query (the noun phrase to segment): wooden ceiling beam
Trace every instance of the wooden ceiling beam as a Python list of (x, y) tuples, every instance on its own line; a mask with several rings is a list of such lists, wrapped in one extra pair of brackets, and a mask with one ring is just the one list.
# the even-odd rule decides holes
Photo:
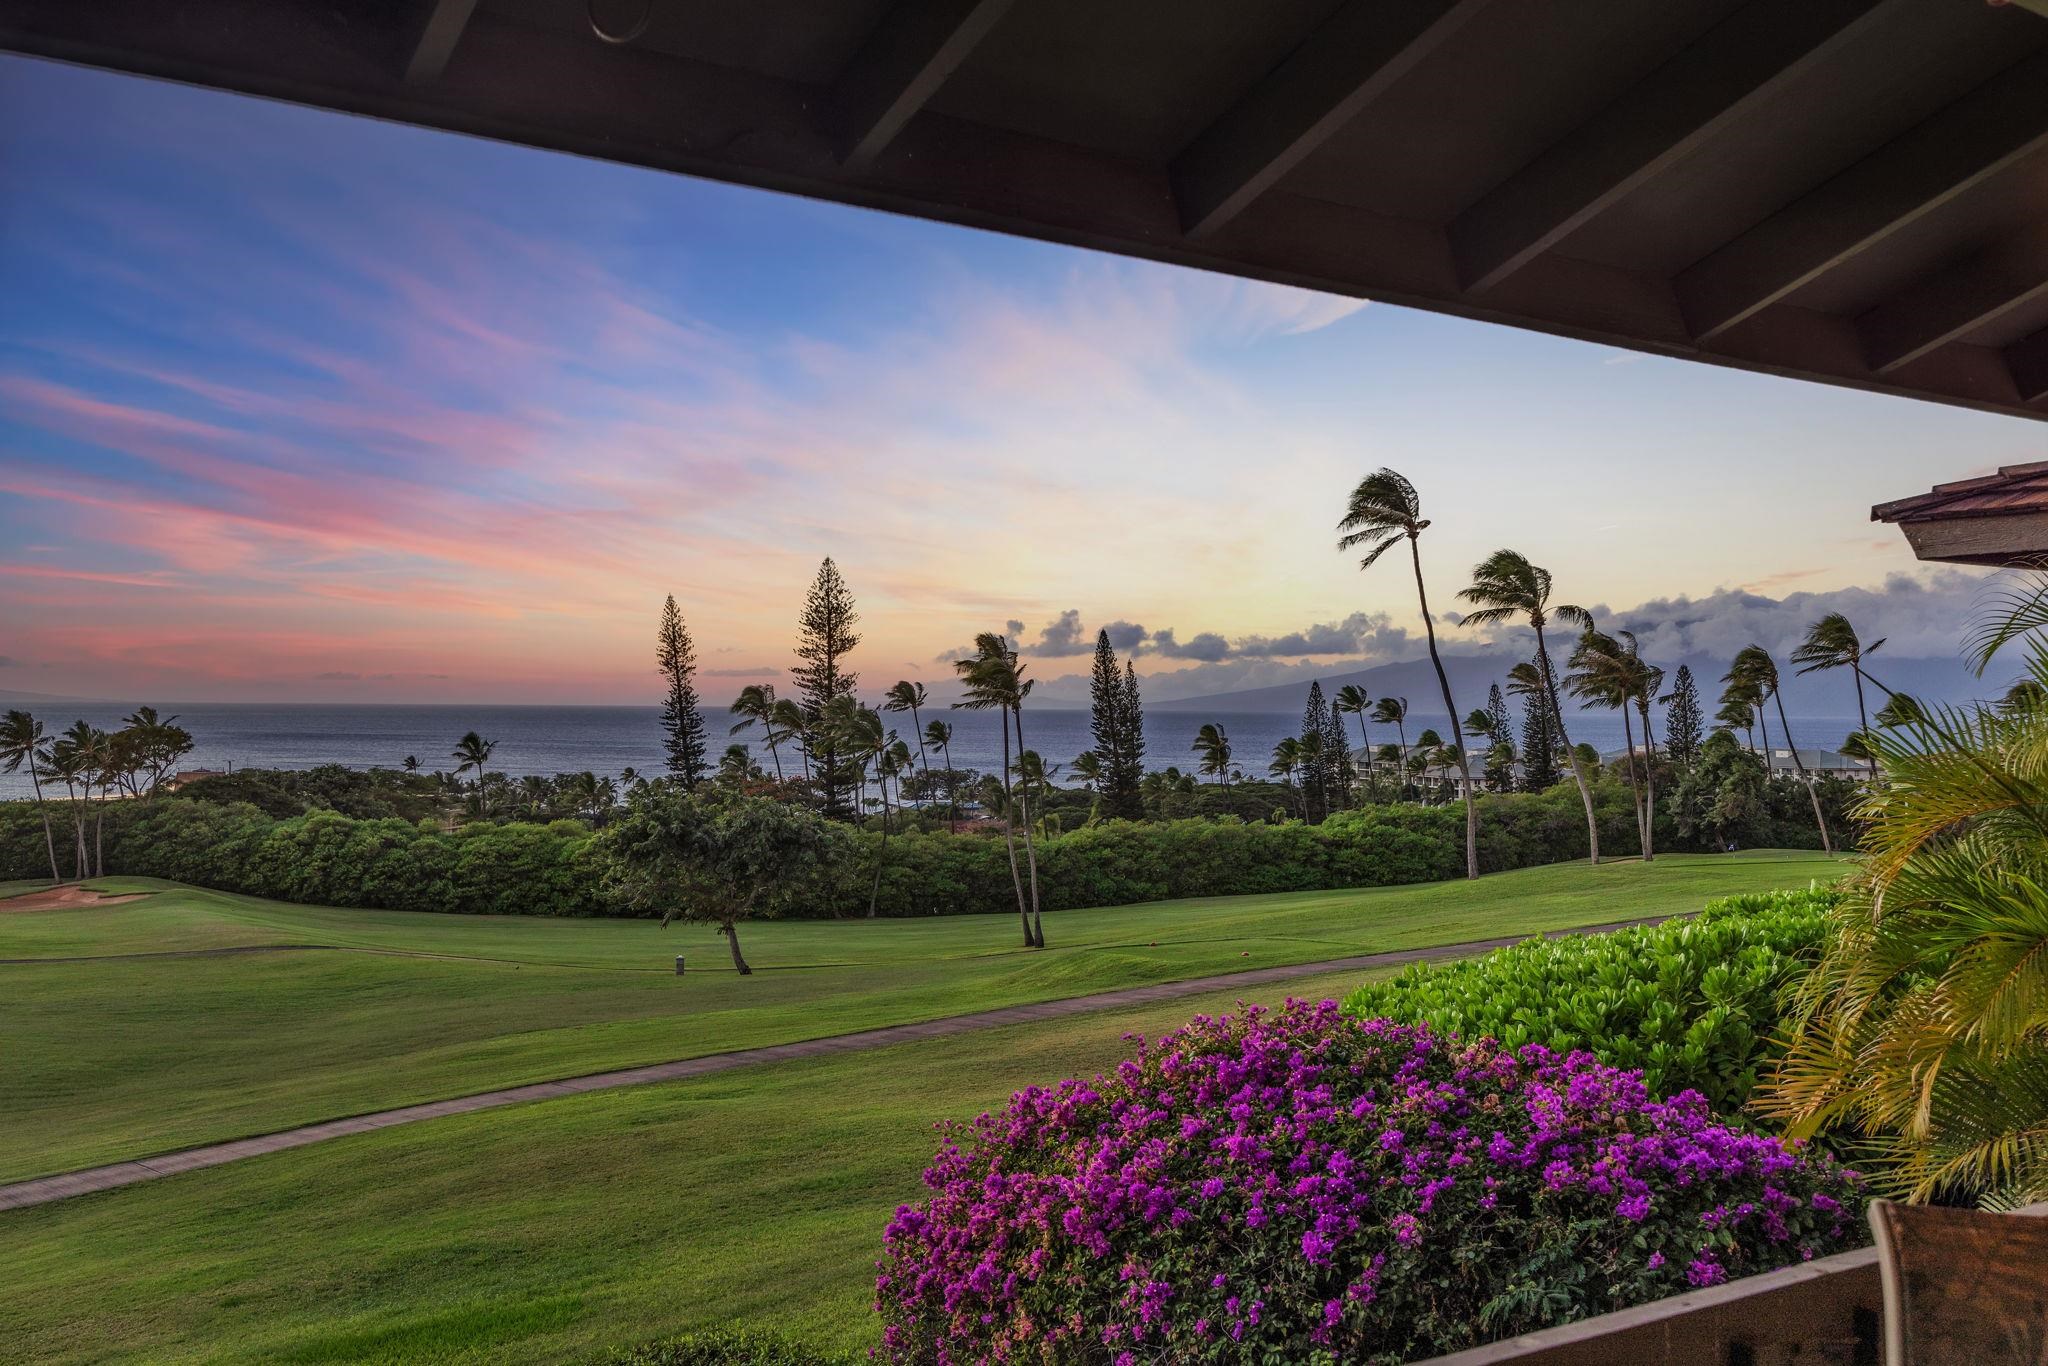
[(1751, 0), (1460, 214), (1450, 229), (1465, 287), (1479, 292), (1494, 287), (1652, 177), (1673, 166), (1748, 107), (1796, 77), (1845, 38), (1880, 5), (1879, 0)]
[(1694, 337), (1705, 342), (1878, 244), (2048, 144), (2048, 52), (2038, 51), (1858, 162), (1679, 274), (1674, 283)]
[(1857, 323), (1872, 370), (1885, 375), (2048, 295), (2048, 232), (2037, 231), (1985, 250), (1952, 267), (1934, 273), (1861, 315)]
[(2048, 329), (2044, 329), (2005, 348), (2004, 358), (2023, 403), (2036, 404), (2048, 399)]
[(435, 80), (442, 75), (476, 6), (477, 0), (426, 0), (424, 18), (405, 65), (404, 80), (413, 84)]
[(1446, 39), (1488, 0), (1348, 0), (1223, 115), (1200, 133), (1174, 158), (1170, 171), (1186, 235), (1198, 238), (1219, 230)]
[(868, 166), (887, 147), (1012, 6), (1012, 0), (901, 0), (891, 7), (835, 84), (832, 102), (842, 163), (855, 168)]

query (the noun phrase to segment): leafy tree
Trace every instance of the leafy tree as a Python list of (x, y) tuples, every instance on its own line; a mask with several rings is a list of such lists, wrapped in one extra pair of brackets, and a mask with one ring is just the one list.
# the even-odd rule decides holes
[(457, 761), (456, 775), (458, 780), (463, 773), (474, 771), (479, 815), (488, 817), (488, 796), (483, 780), (486, 769), (497, 742), (484, 739), (473, 729), (461, 737), (450, 756)]
[(830, 734), (813, 729), (828, 704), (835, 698), (854, 694), (858, 677), (844, 668), (844, 659), (862, 639), (852, 629), (859, 621), (850, 590), (829, 556), (822, 563), (800, 614), (796, 654), (801, 662), (791, 670), (807, 725), (804, 744), (807, 765), (821, 792), (825, 814), (835, 817), (848, 814), (846, 787), (850, 776)]
[(658, 634), (657, 665), (668, 686), (661, 713), (668, 772), (687, 788), (694, 786), (705, 777), (708, 764), (708, 743), (695, 684), (696, 663), (693, 644), (673, 595), (666, 597)]
[(52, 881), (59, 884), (63, 881), (55, 851), (52, 826), (42, 787), (42, 778), (52, 758), (42, 723), (25, 710), (13, 709), (0, 718), (0, 771), (17, 772), (25, 765), (30, 775), (36, 808), (41, 820)]
[(952, 706), (963, 710), (997, 710), (1002, 736), (1002, 766), (999, 782), (1004, 815), (1004, 836), (1026, 947), (1043, 947), (1040, 927), (1036, 927), (1017, 861), (1012, 787), (1010, 709), (1021, 691), (1014, 655), (1001, 635), (983, 632), (976, 637), (976, 654), (954, 661), (954, 668), (964, 683), (964, 696)]
[(1775, 702), (1780, 719), (1781, 731), (1795, 768), (1806, 786), (1824, 851), (1833, 853), (1832, 842), (1818, 795), (1790, 732), (1775, 662), (1761, 646), (1752, 644), (1737, 652), (1726, 680), (1741, 690), (1745, 696), (1753, 696), (1765, 702)]
[[(1802, 643), (1791, 652), (1791, 661), (1800, 667), (1797, 673), (1804, 674), (1843, 667), (1850, 668), (1854, 679), (1859, 713), (1859, 730), (1869, 730), (1863, 683), (1869, 677), (1861, 662), (1885, 643), (1883, 639), (1863, 645), (1849, 620), (1841, 613), (1832, 611), (1810, 626)], [(1877, 755), (1865, 747), (1871, 778), (1877, 777)], [(1889, 695), (1890, 691), (1871, 677), (1871, 682)]]
[(1232, 748), (1224, 727), (1217, 723), (1204, 723), (1198, 730), (1191, 749), (1200, 756), (1199, 772), (1212, 777), (1227, 788), (1232, 757)]
[(1676, 671), (1671, 692), (1661, 699), (1666, 707), (1666, 725), (1665, 748), (1672, 761), (1682, 769), (1696, 762), (1703, 737), (1703, 720), (1697, 689), (1690, 668), (1682, 663)]
[(1545, 622), (1554, 619), (1582, 627), (1592, 625), (1591, 615), (1581, 606), (1550, 603), (1552, 580), (1549, 571), (1534, 564), (1518, 552), (1502, 548), (1473, 568), (1473, 582), (1458, 595), (1476, 606), (1462, 621), (1467, 627), (1513, 620), (1526, 621), (1535, 632), (1542, 690), (1549, 703), (1558, 740), (1565, 747), (1585, 811), (1589, 840), (1589, 862), (1599, 864), (1598, 820), (1584, 763), (1571, 745), (1544, 633)]
[(1467, 878), (1479, 877), (1476, 805), (1456, 706), (1438, 650), (1419, 557), (1419, 535), (1431, 523), (1421, 516), (1418, 492), (1407, 479), (1391, 469), (1383, 468), (1362, 480), (1353, 492), (1339, 529), (1346, 533), (1337, 544), (1341, 551), (1364, 545), (1368, 547), (1359, 567), (1366, 569), (1405, 536), (1410, 546), (1419, 605), (1424, 622), (1428, 645), (1465, 778), (1466, 850)]
[(1727, 730), (1717, 730), (1706, 738), (1694, 763), (1684, 770), (1667, 803), (1680, 837), (1696, 846), (1716, 850), (1763, 845), (1769, 837), (1768, 784), (1762, 760), (1744, 749)]
[(718, 788), (683, 789), (680, 784), (656, 783), (635, 791), (622, 818), (602, 838), (610, 888), (624, 903), (644, 913), (660, 913), (663, 927), (676, 918), (713, 924), (728, 942), (734, 968), (743, 976), (752, 973), (739, 947), (738, 922), (751, 917), (782, 915), (807, 888), (816, 888), (847, 856), (851, 835), (804, 808)]

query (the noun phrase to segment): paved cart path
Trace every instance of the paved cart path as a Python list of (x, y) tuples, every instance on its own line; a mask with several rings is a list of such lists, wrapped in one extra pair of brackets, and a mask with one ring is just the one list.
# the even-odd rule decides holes
[[(373, 1130), (524, 1103), (622, 1087), (692, 1078), (754, 1065), (865, 1050), (993, 1028), (1327, 974), (1470, 956), (1517, 943), (1534, 936), (1521, 935), (1374, 953), (1154, 984), (984, 1011), (510, 1087), (320, 1122), (272, 1133), (0, 1185), (0, 1210), (33, 1206)], [(1550, 933), (1593, 933), (1660, 923), (1671, 916), (1654, 916), (1558, 930)]]

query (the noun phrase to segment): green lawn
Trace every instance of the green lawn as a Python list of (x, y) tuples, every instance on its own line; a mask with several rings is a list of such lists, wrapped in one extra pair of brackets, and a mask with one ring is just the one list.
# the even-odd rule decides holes
[[(744, 929), (755, 976), (739, 978), (708, 929), (643, 922), (428, 915), (297, 906), (131, 878), (97, 882), (105, 891), (154, 891), (148, 899), (104, 908), (0, 912), (0, 959), (41, 959), (0, 965), (0, 1180), (11, 1180), (493, 1087), (1165, 980), (1694, 909), (1712, 895), (1796, 885), (1840, 871), (1815, 854), (1766, 852), (1529, 869), (1469, 884), (1196, 900), (1049, 915), (1047, 951), (1020, 950), (1009, 916), (760, 924)], [(185, 950), (326, 944), (337, 949), (137, 958)], [(689, 976), (673, 975), (675, 953), (691, 954)]]

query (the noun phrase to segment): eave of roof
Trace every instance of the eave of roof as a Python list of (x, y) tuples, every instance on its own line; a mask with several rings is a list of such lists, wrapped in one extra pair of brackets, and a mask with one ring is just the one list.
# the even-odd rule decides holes
[(2001, 467), (1995, 474), (1938, 485), (1929, 492), (1876, 505), (1871, 510), (1871, 520), (1895, 524), (1970, 517), (1989, 517), (2048, 512), (2048, 460)]

